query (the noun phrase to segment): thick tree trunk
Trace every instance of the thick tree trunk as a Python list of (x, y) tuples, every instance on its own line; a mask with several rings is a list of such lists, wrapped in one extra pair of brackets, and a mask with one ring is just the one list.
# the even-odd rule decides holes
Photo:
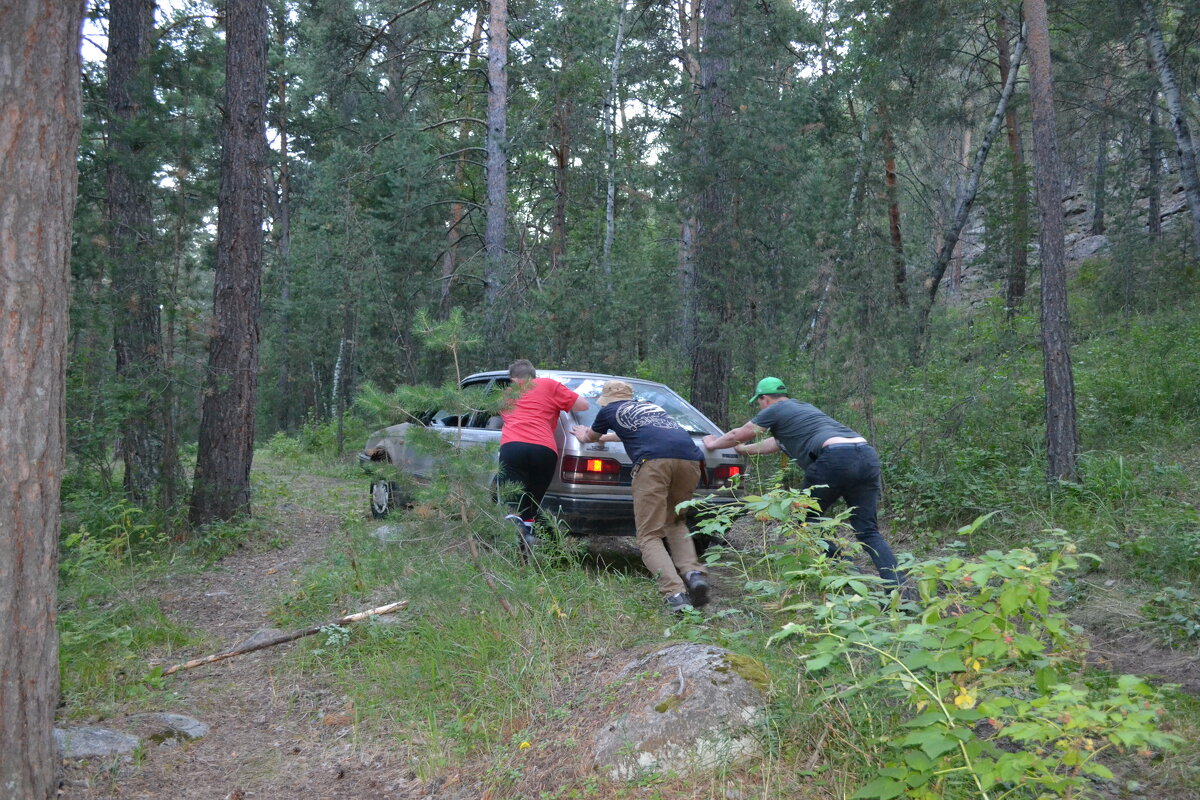
[[(1023, 300), (1026, 292), (1027, 262), (1029, 231), (1029, 214), (1023, 150), (1015, 105), (1010, 101), (1005, 110), (1005, 121), (1011, 168), (1010, 174), (1011, 188), (1011, 247), (1005, 285), (1007, 314), (1011, 319)], [(1001, 85), (1007, 85), (1012, 67), (1008, 40), (1007, 17), (1001, 14), (997, 21), (997, 44), (1000, 78)]]
[(266, 12), (264, 0), (226, 0), (226, 90), (225, 119), (222, 134), (222, 165), (218, 207), (217, 255), (209, 355), (190, 519), (194, 526), (250, 514), (250, 472), (254, 444), (259, 346), (265, 147), (266, 64)]
[(4, 97), (4, 121), (0, 128), (0, 309), (5, 322), (0, 329), (0, 627), (0, 800), (45, 800), (56, 794), (58, 760), (52, 732), (59, 682), (55, 617), (60, 512), (59, 499), (65, 452), (64, 408), (72, 218), (75, 206), (77, 147), (80, 133), (79, 46), (83, 3), (9, 0), (0, 18), (0, 97)]
[(1184, 189), (1192, 223), (1192, 237), (1196, 255), (1200, 255), (1200, 176), (1197, 171), (1197, 162), (1194, 144), (1187, 120), (1187, 114), (1179, 87), (1170, 64), (1152, 0), (1141, 0), (1142, 13), (1147, 27), (1147, 36), (1152, 62), (1158, 76), (1164, 98), (1172, 119), (1172, 127), (1175, 137), (1180, 167), (1180, 179)]
[(157, 265), (152, 241), (154, 237), (150, 195), (156, 164), (145, 152), (147, 143), (138, 119), (148, 105), (153, 89), (148, 64), (155, 9), (154, 0), (112, 0), (109, 7), (109, 32), (107, 58), (107, 99), (109, 115), (109, 158), (107, 166), (107, 195), (116, 371), (123, 390), (119, 427), (125, 496), (137, 506), (148, 507), (158, 500), (167, 412), (164, 402), (167, 380), (164, 372)]
[(1032, 108), (1036, 192), (1039, 211), (1042, 277), (1041, 317), (1044, 363), (1047, 462), (1049, 479), (1076, 479), (1078, 440), (1067, 303), (1062, 182), (1059, 168), (1048, 21), (1044, 0), (1024, 0), (1023, 5), (1028, 32), (1030, 85)]
[(728, 296), (736, 291), (731, 268), (735, 239), (733, 178), (726, 163), (732, 108), (727, 84), (730, 68), (728, 50), (732, 33), (732, 0), (712, 0), (704, 6), (700, 84), (699, 168), (703, 182), (698, 205), (699, 224), (696, 257), (696, 296), (698, 312), (695, 349), (692, 357), (691, 402), (722, 428), (727, 427), (729, 381), (731, 372), (725, 334), (732, 315)]
[(918, 337), (923, 341), (929, 315), (936, 299), (937, 292), (977, 195), (986, 159), (1004, 116), (1010, 99), (1015, 89), (1016, 78), (1025, 46), (1025, 38), (1020, 38), (1013, 56), (1013, 65), (1002, 91), (990, 124), (977, 151), (972, 169), (963, 190), (957, 199), (955, 211), (927, 280), (928, 299), (921, 313)]
[(487, 261), (485, 284), (485, 301), (490, 316), (495, 317), (497, 304), (504, 279), (506, 254), (505, 244), (508, 188), (506, 155), (507, 149), (507, 57), (508, 53), (507, 0), (491, 0), (488, 27), (488, 76), (489, 84), (487, 118), (486, 167), (487, 173), (485, 246)]

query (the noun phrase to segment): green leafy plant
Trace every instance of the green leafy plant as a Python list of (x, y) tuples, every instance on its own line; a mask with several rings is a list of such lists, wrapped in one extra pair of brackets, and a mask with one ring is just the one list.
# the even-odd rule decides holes
[[(894, 736), (886, 737), (877, 777), (860, 788), (854, 798), (977, 796), (996, 799), (1026, 792), (1068, 797), (1081, 795), (1089, 780), (1113, 777), (1099, 757), (1110, 750), (1148, 754), (1172, 747), (1177, 738), (1158, 730), (1158, 716), (1163, 712), (1156, 691), (1136, 676), (1122, 676), (1104, 692), (1089, 689), (1077, 678), (1083, 666), (1084, 641), (1057, 606), (1054, 584), (1094, 556), (1080, 554), (1062, 531), (1050, 531), (1047, 539), (1032, 547), (1007, 551), (991, 550), (973, 560), (954, 555), (911, 564), (906, 569), (920, 591), (920, 612), (870, 601), (861, 582), (804, 570), (784, 576), (793, 584), (816, 582), (819, 592), (785, 608), (801, 619), (787, 623), (771, 640), (778, 643), (797, 637), (805, 642), (804, 664), (808, 675), (827, 676), (823, 684), (830, 699), (869, 692), (873, 702), (909, 710)], [(959, 532), (970, 536), (986, 517)]]
[(1143, 615), (1154, 624), (1154, 630), (1165, 643), (1173, 646), (1190, 644), (1200, 640), (1200, 599), (1187, 587), (1183, 585), (1163, 588), (1141, 607)]

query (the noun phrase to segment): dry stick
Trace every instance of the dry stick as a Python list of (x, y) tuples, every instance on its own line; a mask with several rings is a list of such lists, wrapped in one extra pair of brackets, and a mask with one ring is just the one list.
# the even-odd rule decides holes
[(248, 646), (236, 648), (234, 650), (197, 659), (173, 666), (164, 671), (161, 675), (166, 676), (179, 671), (192, 669), (207, 664), (263, 649), (318, 633), (324, 628), (333, 625), (346, 625), (372, 617), (393, 613), (407, 606), (409, 601), (404, 600), (346, 616), (340, 619), (298, 631), (285, 634)]

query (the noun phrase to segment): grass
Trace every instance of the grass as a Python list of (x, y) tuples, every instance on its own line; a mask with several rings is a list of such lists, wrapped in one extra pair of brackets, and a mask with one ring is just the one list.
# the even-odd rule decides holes
[[(169, 572), (195, 570), (247, 543), (284, 547), (295, 508), (336, 509), (341, 525), (329, 534), (329, 548), (272, 608), (274, 624), (291, 629), (402, 598), (410, 605), (392, 619), (325, 632), (296, 647), (286, 669), (348, 697), (358, 735), (380, 737), (405, 751), (421, 779), (463, 773), (500, 795), (546, 798), (753, 797), (845, 798), (875, 777), (887, 745), (910, 714), (903, 705), (869, 693), (828, 694), (801, 666), (806, 644), (766, 640), (795, 615), (781, 612), (777, 585), (791, 568), (764, 529), (744, 539), (762, 544), (726, 554), (720, 580), (741, 593), (723, 613), (672, 620), (661, 611), (650, 579), (634, 571), (597, 566), (569, 542), (529, 565), (519, 564), (509, 530), (486, 499), (450, 490), (388, 520), (396, 541), (385, 546), (370, 535), (380, 524), (365, 519), (367, 481), (350, 461), (328, 456), (329, 433), (314, 425), (301, 437), (275, 439), (255, 456), (255, 522), (209, 529), (184, 549), (161, 539), (154, 523), (114, 503), (80, 502), (64, 539), (61, 624), (64, 697), (73, 717), (103, 714), (117, 706), (169, 704), (171, 697), (139, 668), (149, 657), (197, 646), (197, 633), (174, 626), (143, 587)], [(1069, 612), (1119, 641), (1128, 636), (1195, 653), (1194, 587), (1200, 578), (1200, 453), (1194, 346), (1200, 327), (1188, 314), (1171, 312), (1113, 328), (1084, 317), (1075, 359), (1083, 453), (1079, 483), (1045, 483), (1041, 434), (1040, 358), (1027, 320), (1009, 331), (993, 319), (962, 330), (921, 370), (897, 370), (881, 377), (873, 412), (888, 485), (886, 517), (893, 540), (919, 558), (956, 552), (967, 558), (1033, 543), (1048, 529), (1064, 529), (1081, 550), (1097, 553), (1104, 562), (1055, 585)], [(642, 649), (680, 640), (716, 643), (763, 664), (772, 681), (763, 761), (694, 781), (664, 775), (622, 785), (548, 766), (538, 759), (577, 758), (586, 715), (621, 698), (622, 688), (595, 684), (596, 674)], [(1094, 786), (1109, 796), (1191, 798), (1200, 775), (1200, 702), (1191, 694), (1166, 692), (1164, 726), (1185, 740), (1174, 753), (1143, 757), (1134, 753), (1111, 758), (1114, 781)], [(1077, 677), (1099, 693), (1112, 683), (1110, 673), (1089, 666)], [(1001, 514), (969, 536), (959, 529), (991, 510)], [(775, 468), (763, 460), (764, 479)]]

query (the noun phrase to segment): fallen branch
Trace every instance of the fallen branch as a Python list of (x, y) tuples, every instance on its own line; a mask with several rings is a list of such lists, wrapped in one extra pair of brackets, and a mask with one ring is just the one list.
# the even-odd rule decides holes
[(373, 617), (392, 613), (407, 606), (408, 601), (404, 600), (346, 616), (334, 621), (293, 632), (280, 635), (270, 639), (234, 649), (230, 651), (193, 660), (173, 666), (164, 671), (161, 675), (166, 676), (179, 671), (188, 670), (201, 666), (299, 639), (319, 632), (324, 628), (334, 625), (347, 625)]

